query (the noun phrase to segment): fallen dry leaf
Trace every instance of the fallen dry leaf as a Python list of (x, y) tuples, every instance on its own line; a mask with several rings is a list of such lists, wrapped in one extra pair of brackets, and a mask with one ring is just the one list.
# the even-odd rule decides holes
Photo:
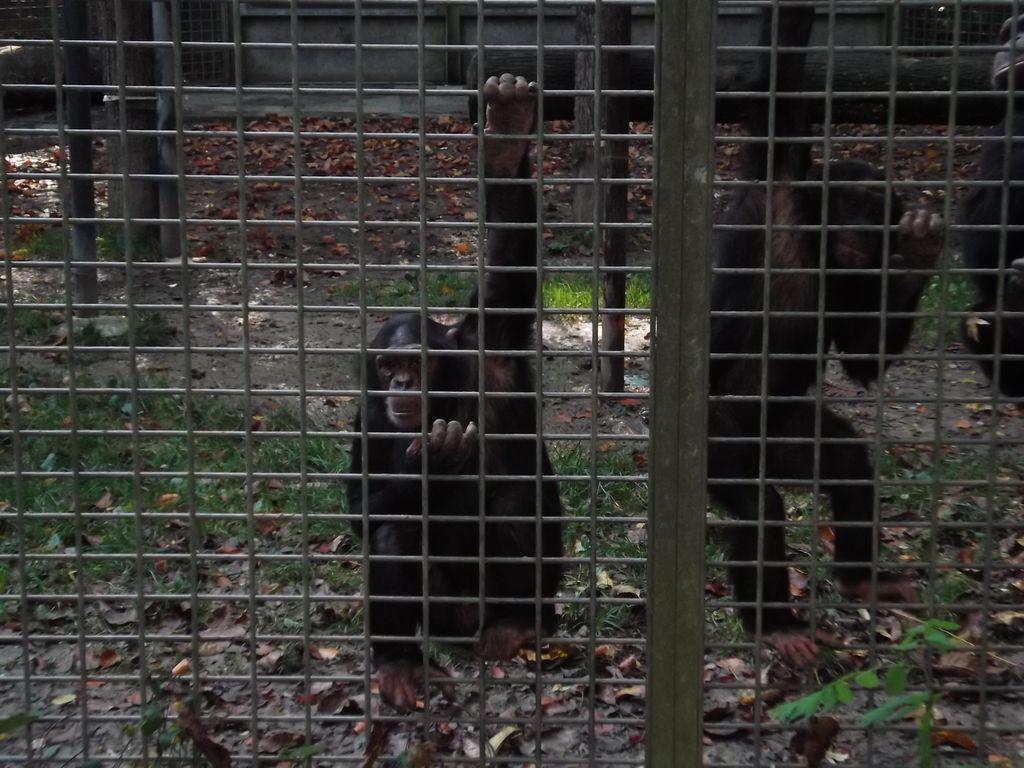
[(518, 727), (511, 725), (506, 725), (487, 741), (487, 757), (496, 757), (502, 746), (507, 739), (518, 732)]
[(972, 651), (962, 650), (955, 650), (941, 654), (933, 670), (938, 674), (967, 679), (976, 678), (979, 660), (978, 654)]
[(101, 669), (106, 669), (116, 665), (123, 659), (118, 652), (111, 648), (106, 648), (94, 657), (95, 666)]
[(932, 732), (931, 739), (932, 746), (951, 746), (960, 749), (973, 752), (977, 750), (977, 744), (968, 734), (962, 731), (944, 730)]
[(259, 742), (259, 751), (262, 753), (277, 754), (284, 748), (302, 745), (305, 741), (303, 734), (281, 730), (271, 732), (264, 735)]
[(310, 654), (313, 659), (329, 661), (335, 658), (339, 655), (339, 649), (332, 647), (326, 647), (310, 646)]

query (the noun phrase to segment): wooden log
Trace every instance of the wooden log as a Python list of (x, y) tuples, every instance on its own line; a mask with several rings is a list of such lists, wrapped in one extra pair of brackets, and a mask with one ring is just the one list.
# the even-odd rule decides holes
[[(835, 54), (831, 91), (832, 103), (832, 122), (883, 123), (888, 120), (891, 60), (887, 52), (841, 52)], [(896, 70), (895, 122), (903, 124), (945, 124), (949, 118), (950, 90), (953, 57), (899, 57)], [(1001, 120), (1006, 104), (1005, 94), (988, 92), (991, 53), (960, 55), (956, 84), (958, 92), (981, 92), (974, 95), (957, 95), (956, 125), (993, 125)], [(742, 87), (754, 57), (731, 53), (719, 55), (716, 70), (716, 122), (738, 122), (745, 110), (745, 99), (735, 95)], [(484, 73), (513, 72), (537, 80), (536, 55), (529, 52), (495, 51), (485, 53)], [(574, 81), (574, 53), (558, 51), (545, 53), (543, 85), (548, 90), (572, 90)], [(653, 86), (653, 55), (648, 52), (634, 52), (629, 55), (629, 82), (634, 90), (650, 90)], [(825, 92), (827, 65), (821, 52), (808, 56), (805, 91)], [(573, 98), (569, 96), (547, 96), (544, 101), (544, 119), (573, 119)], [(651, 120), (653, 104), (649, 94), (620, 97), (627, 103), (630, 120)], [(810, 101), (812, 120), (820, 121), (824, 112), (824, 98), (812, 97)], [(477, 67), (475, 55), (467, 67), (466, 83), (475, 88), (477, 84)], [(475, 121), (476, 99), (470, 98), (470, 114)], [(871, 91), (871, 96), (859, 95)]]

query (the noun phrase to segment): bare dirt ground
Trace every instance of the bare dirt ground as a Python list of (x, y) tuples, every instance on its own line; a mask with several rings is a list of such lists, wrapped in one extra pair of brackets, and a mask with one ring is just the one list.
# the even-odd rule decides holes
[[(190, 175), (185, 187), (190, 217), (188, 266), (147, 262), (133, 276), (130, 300), (160, 318), (169, 338), (136, 356), (143, 378), (208, 390), (259, 389), (258, 399), (295, 408), (301, 336), (306, 417), (317, 430), (345, 430), (357, 405), (359, 345), (393, 306), (418, 306), (422, 262), (451, 271), (474, 268), (479, 238), (474, 184), (458, 183), (476, 168), (466, 122), (455, 118), (432, 118), (421, 152), (415, 120), (369, 117), (360, 166), (348, 118), (307, 118), (297, 153), (289, 118), (270, 116), (249, 122), (241, 159), (232, 123), (212, 122), (191, 127), (218, 134), (189, 137), (185, 149)], [(320, 758), (366, 756), (370, 764), (426, 765), (492, 753), (515, 765), (544, 759), (583, 764), (594, 755), (610, 766), (642, 761), (645, 739), (645, 617), (638, 607), (602, 631), (615, 641), (570, 638), (571, 654), (546, 659), (540, 695), (529, 660), (484, 666), (459, 655), (445, 659), (464, 684), (454, 705), (436, 698), (417, 725), (366, 725), (365, 713), (385, 714), (366, 687), (366, 659), (360, 640), (312, 649), (310, 662), (294, 640), (251, 647), (239, 600), (226, 600), (203, 627), (204, 673), (227, 677), (202, 689), (202, 724), (190, 734), (196, 744), (206, 737), (234, 753), (260, 752), (285, 758), (303, 742), (321, 746)], [(954, 335), (938, 335), (936, 322), (918, 334), (909, 358), (891, 368), (881, 392), (862, 392), (831, 364), (824, 391), (865, 435), (879, 438), (886, 549), (908, 558), (937, 558), (931, 581), (956, 579), (953, 592), (935, 593), (936, 603), (953, 603), (966, 642), (1020, 644), (1022, 625), (1016, 611), (1024, 598), (1024, 543), (1010, 531), (1024, 519), (1020, 499), (1022, 413), (1010, 404), (991, 404), (991, 390), (971, 363), (954, 359), (960, 346)], [(1013, 650), (989, 656), (914, 657), (943, 691), (935, 748), (943, 765), (1024, 765), (1020, 687), (1024, 680), (1024, 652)], [(735, 765), (762, 765), (805, 764), (789, 750), (793, 730), (772, 726), (753, 739), (757, 696), (774, 704), (799, 684), (808, 689), (869, 662), (861, 650), (839, 650), (814, 676), (796, 676), (765, 655), (713, 647), (706, 657), (706, 765)], [(591, 435), (646, 436), (648, 409), (641, 396), (596, 400), (590, 317), (547, 317), (539, 357), (546, 429), (591, 449)], [(110, 755), (136, 737), (102, 716), (140, 712), (136, 609), (129, 603), (88, 608), (126, 680), (96, 688), (82, 711), (93, 716), (89, 740)], [(839, 715), (844, 728), (828, 747), (828, 764), (912, 765), (914, 712), (898, 724), (904, 729), (867, 735), (847, 727), (872, 705), (860, 693)], [(31, 692), (51, 715), (83, 664), (68, 642), (39, 640), (28, 649), (34, 674), (54, 675), (51, 686), (33, 682)], [(869, 626), (867, 613), (832, 608), (820, 612), (851, 642), (889, 648), (914, 622), (908, 615), (882, 611)], [(919, 180), (946, 178), (946, 144), (936, 128), (921, 145), (900, 145), (894, 155), (894, 178)], [(21, 700), (22, 627), (14, 616), (0, 632), (0, 702), (0, 714)], [(553, 141), (545, 153), (545, 221), (569, 221), (567, 143)], [(188, 648), (159, 638), (190, 633), (195, 615), (177, 607), (148, 622), (149, 660), (181, 658)], [(627, 322), (627, 390), (642, 396), (649, 387), (649, 320), (641, 316)], [(62, 301), (62, 271), (17, 267), (13, 290), (19, 302)], [(60, 210), (50, 181), (14, 180), (10, 213), (39, 216)], [(588, 268), (593, 264), (586, 235), (548, 228), (549, 266)], [(8, 171), (52, 172), (58, 166), (49, 143), (8, 140)], [(109, 352), (82, 355), (82, 372), (96, 382), (129, 377), (128, 356)], [(48, 727), (41, 741), (56, 756), (72, 755), (82, 738), (81, 724)], [(59, 375), (63, 359), (42, 351), (21, 356), (20, 379)], [(100, 269), (102, 299), (120, 304), (128, 297), (125, 267), (110, 265)], [(842, 125), (836, 132), (855, 137), (837, 151), (882, 162), (884, 147)], [(237, 596), (252, 589), (240, 557), (220, 570)], [(951, 165), (953, 178), (973, 174), (977, 147), (959, 144)], [(730, 640), (734, 621), (710, 606), (708, 641)], [(904, 189), (903, 197), (943, 210), (944, 189)], [(634, 220), (650, 221), (650, 187), (630, 190)], [(632, 147), (633, 176), (650, 176), (649, 143), (640, 140)], [(76, 619), (71, 610), (30, 628), (62, 636)], [(649, 234), (631, 236), (630, 264), (650, 264)], [(726, 146), (719, 154), (718, 175), (727, 178), (735, 171), (735, 146)], [(912, 523), (932, 514), (951, 527), (933, 535)], [(185, 675), (164, 685), (180, 704), (190, 689)], [(440, 284), (439, 296), (459, 307), (461, 285)], [(711, 571), (707, 587), (710, 598), (724, 596), (721, 575)], [(275, 542), (281, 553), (311, 544), (282, 535)], [(620, 445), (642, 469), (643, 441)], [(27, 248), (40, 231), (21, 224), (16, 237)], [(365, 317), (358, 313), (361, 283), (368, 303), (383, 308)], [(1014, 567), (996, 571), (981, 569), (983, 554)], [(295, 584), (269, 609), (288, 613)], [(330, 178), (360, 172), (369, 179), (363, 186)], [(795, 574), (794, 596), (807, 598), (806, 575)], [(994, 520), (998, 525), (987, 539), (970, 534)], [(796, 497), (792, 512), (802, 514), (812, 502)], [(61, 337), (59, 312), (53, 312), (52, 340)], [(25, 746), (14, 740), (0, 753), (19, 754)], [(295, 186), (296, 169), (315, 177)], [(981, 697), (973, 686), (983, 680), (990, 689)], [(987, 492), (993, 481), (1007, 481), (997, 493)], [(465, 226), (426, 226), (442, 220)], [(301, 328), (295, 306), (305, 306)], [(989, 517), (977, 511), (999, 505)]]

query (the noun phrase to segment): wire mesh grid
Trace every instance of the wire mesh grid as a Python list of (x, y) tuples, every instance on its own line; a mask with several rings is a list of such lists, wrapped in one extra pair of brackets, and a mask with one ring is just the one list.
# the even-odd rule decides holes
[[(996, 40), (1002, 20), (1018, 11), (1007, 4), (988, 38), (964, 44), (977, 7), (958, 3), (941, 9), (952, 34), (941, 40), (919, 40), (905, 13), (887, 13), (872, 33), (857, 3), (782, 3), (767, 7), (759, 48), (720, 44), (716, 140), (716, 263), (711, 290), (708, 590), (705, 618), (704, 760), (713, 765), (817, 765), (829, 762), (870, 766), (1020, 764), (1023, 758), (1019, 715), (1021, 566), (1020, 439), (1015, 393), (1015, 236), (1019, 151), (1010, 140), (1019, 126), (1013, 104), (1015, 30)], [(910, 64), (924, 54), (930, 57), (919, 79)]]
[(183, 47), (182, 75), (187, 84), (197, 84), (224, 85), (230, 78), (230, 49), (225, 47), (188, 46), (189, 42), (205, 43), (214, 42), (225, 42), (229, 41), (227, 18), (231, 3), (220, 0), (192, 0), (181, 5)]
[(1003, 4), (964, 5), (958, 13), (953, 5), (911, 6), (902, 8), (901, 43), (908, 46), (953, 46), (955, 29), (959, 32), (958, 42), (963, 45), (984, 45), (993, 41), (1008, 13), (1007, 5)]
[[(0, 585), (0, 763), (29, 765), (185, 763), (695, 765), (1020, 765), (1024, 759), (1019, 709), (1024, 545), (1021, 535), (1017, 337), (1015, 27), (1000, 39), (968, 40), (973, 5), (948, 6), (949, 39), (918, 41), (898, 8), (853, 2), (721, 2), (716, 66), (711, 3), (664, 6), (655, 31), (649, 3), (462, 3), (456, 16), (432, 3), (228, 3), (228, 42), (193, 45), (231, 57), (232, 84), (203, 88), (186, 81), (186, 11), (180, 3), (48, 3), (47, 32), (16, 44), (50, 56), (52, 85), (2, 75), (0, 198), (3, 214), (5, 371), (0, 439)], [(659, 84), (658, 222), (652, 204), (652, 58), (655, 33), (660, 42)], [(652, 521), (659, 536), (647, 539), (648, 402), (655, 408)], [(658, 297), (658, 396), (650, 402), (651, 293)], [(507, 70), (538, 81), (538, 94), (489, 86), (485, 78)], [(469, 71), (465, 83), (436, 80), (455, 53)], [(658, 281), (651, 282), (651, 230), (657, 230)], [(703, 542), (705, 452), (711, 504)], [(767, 8), (766, 45), (753, 44)]]
[[(593, 41), (575, 44), (572, 16), (552, 43), (543, 4), (463, 3), (459, 11), (474, 43), (440, 47), (478, 62), (466, 83), (429, 84), (424, 63), (434, 50), (424, 29), (439, 3), (354, 4), (341, 42), (327, 3), (277, 3), (273, 39), (250, 43), (248, 3), (228, 3), (228, 42), (199, 46), (231, 56), (234, 82), (222, 87), (190, 85), (185, 76), (187, 15), (182, 3), (50, 2), (47, 33), (20, 43), (50, 53), (52, 84), (6, 85), (29, 101), (0, 114), (4, 273), (0, 589), (0, 765), (197, 764), (636, 764), (643, 761), (647, 411), (649, 363), (652, 133), (650, 121), (601, 124), (610, 104), (652, 91), (633, 88), (605, 96), (618, 57), (653, 46), (606, 35), (607, 8), (592, 21)], [(528, 62), (539, 93), (482, 93), (487, 55), (506, 52)], [(548, 52), (559, 52), (593, 73), (592, 85), (553, 91), (544, 84)], [(549, 97), (590, 102), (599, 121), (585, 131), (544, 112)], [(309, 86), (302, 67), (319, 57), (349, 65), (354, 79)], [(367, 38), (364, 20), (395, 7), (391, 37)], [(459, 422), (465, 433), (446, 446), (431, 439), (434, 418)], [(256, 58), (284, 74), (273, 83), (250, 79)], [(466, 115), (471, 100), (490, 136), (483, 142)], [(640, 12), (650, 32), (651, 3), (619, 5)], [(618, 332), (619, 347), (602, 350), (599, 335)], [(394, 83), (369, 86), (395, 61)], [(625, 41), (603, 53), (593, 40)]]

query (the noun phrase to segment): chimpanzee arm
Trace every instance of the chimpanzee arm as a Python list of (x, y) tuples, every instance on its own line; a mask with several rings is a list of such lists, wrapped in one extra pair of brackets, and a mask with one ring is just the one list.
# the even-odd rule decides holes
[[(778, 140), (805, 135), (809, 126), (808, 111), (804, 100), (788, 99), (776, 102), (774, 131), (769, 132), (769, 122), (772, 55), (770, 49), (773, 43), (772, 8), (763, 9), (759, 46), (765, 49), (758, 55), (746, 90), (765, 94), (752, 100), (745, 122), (749, 135), (762, 138), (770, 134), (775, 137), (774, 166), (776, 179), (804, 179), (810, 166), (810, 145), (792, 144), (787, 146)], [(798, 49), (807, 48), (815, 13), (813, 2), (798, 6), (779, 6), (777, 25), (777, 48), (792, 47)], [(791, 93), (803, 90), (806, 50), (794, 50), (776, 53), (775, 93)], [(766, 179), (768, 167), (768, 143), (761, 141), (747, 144), (744, 169), (751, 178)]]
[[(486, 348), (500, 350), (527, 348), (531, 340), (535, 318), (533, 312), (514, 314), (490, 313), (491, 309), (527, 309), (535, 306), (537, 279), (536, 270), (510, 271), (505, 268), (537, 267), (538, 252), (536, 197), (533, 184), (509, 183), (516, 179), (530, 179), (532, 175), (528, 156), (530, 140), (489, 138), (493, 134), (529, 135), (534, 128), (536, 104), (532, 85), (523, 78), (505, 74), (500, 78), (492, 77), (484, 85), (484, 96), (487, 101), (486, 122), (483, 132), (485, 192), (484, 216), (487, 224), (486, 269), (482, 297), (478, 298), (480, 312), (485, 315), (483, 338), (478, 342)], [(463, 333), (471, 338), (477, 334), (479, 322), (477, 316), (469, 315), (463, 326)], [(501, 224), (525, 224), (521, 227), (502, 227)]]

